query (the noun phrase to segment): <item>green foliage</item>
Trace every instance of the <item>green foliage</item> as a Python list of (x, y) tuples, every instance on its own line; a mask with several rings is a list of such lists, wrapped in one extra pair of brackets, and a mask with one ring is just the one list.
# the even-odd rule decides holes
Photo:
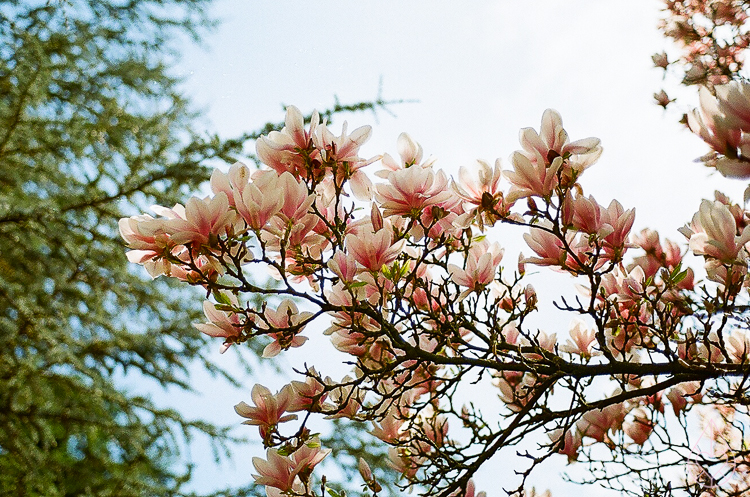
[(205, 339), (190, 324), (201, 319), (198, 296), (161, 281), (155, 285), (128, 267), (116, 220), (154, 202), (171, 205), (209, 177), (205, 161), (238, 153), (242, 143), (198, 138), (189, 131), (194, 118), (168, 70), (173, 57), (168, 51), (170, 37), (180, 34), (198, 36), (198, 27), (206, 24), (206, 0), (146, 0), (116, 1), (82, 0), (65, 2), (5, 2), (0, 9), (0, 495), (180, 495), (190, 472), (174, 465), (182, 438), (196, 432), (206, 433), (220, 446), (229, 439), (225, 429), (187, 419), (173, 410), (160, 408), (148, 398), (116, 389), (113, 376), (135, 372), (162, 385), (189, 388), (187, 368), (197, 360), (214, 373), (223, 374), (205, 358)]
[[(128, 373), (165, 387), (189, 388), (188, 369), (197, 362), (213, 373), (234, 381), (204, 355), (212, 346), (190, 324), (203, 319), (199, 295), (162, 279), (152, 282), (128, 264), (116, 220), (144, 210), (151, 204), (174, 205), (209, 178), (211, 161), (233, 162), (247, 141), (281, 125), (274, 123), (230, 141), (191, 132), (196, 117), (178, 88), (179, 81), (170, 74), (176, 37), (198, 39), (205, 27), (211, 25), (204, 12), (211, 0), (17, 0), (0, 3), (0, 495), (57, 496), (163, 496), (184, 495), (190, 469), (178, 464), (179, 448), (198, 432), (211, 437), (218, 455), (230, 439), (227, 430), (201, 421), (193, 421), (138, 394), (119, 390), (116, 379)], [(326, 113), (381, 108), (387, 103), (379, 99), (373, 103), (337, 105)], [(225, 490), (216, 494), (237, 496), (262, 492), (262, 488)], [(255, 341), (250, 344), (258, 354), (264, 344)]]

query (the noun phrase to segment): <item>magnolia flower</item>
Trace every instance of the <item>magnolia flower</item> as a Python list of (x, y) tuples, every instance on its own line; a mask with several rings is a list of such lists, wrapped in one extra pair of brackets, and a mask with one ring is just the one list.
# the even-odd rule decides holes
[(308, 371), (305, 381), (292, 381), (290, 385), (292, 389), (293, 395), (287, 409), (288, 412), (295, 412), (304, 410), (308, 411), (317, 410), (327, 396), (325, 392), (325, 385), (317, 380), (317, 372), (313, 366)]
[(641, 407), (639, 407), (630, 412), (634, 419), (624, 423), (623, 430), (636, 444), (643, 445), (650, 435), (654, 428), (654, 424), (651, 420), (646, 410)]
[(680, 230), (689, 240), (691, 250), (696, 254), (714, 258), (726, 263), (731, 263), (736, 260), (740, 251), (746, 243), (750, 242), (750, 226), (745, 226), (740, 235), (736, 236), (737, 226), (735, 218), (727, 206), (723, 202), (703, 200), (699, 210), (694, 216), (690, 227), (685, 227)]
[(315, 171), (308, 171), (307, 159), (312, 162), (318, 159), (318, 151), (312, 146), (312, 137), (315, 133), (320, 121), (317, 111), (313, 112), (309, 130), (305, 130), (303, 117), (299, 109), (293, 106), (289, 106), (286, 113), (285, 126), (280, 132), (272, 131), (267, 135), (259, 137), (256, 143), (256, 152), (261, 161), (269, 166), (279, 174), (289, 171), (294, 177), (306, 177)]
[(372, 421), (373, 428), (370, 432), (372, 435), (386, 443), (393, 444), (404, 436), (405, 432), (404, 428), (405, 420), (409, 413), (404, 413), (402, 409), (395, 405), (391, 405), (383, 418), (378, 422)]
[(464, 269), (454, 264), (448, 264), (448, 270), (454, 283), (468, 288), (459, 297), (460, 301), (474, 291), (480, 292), (495, 279), (497, 268), (503, 257), (504, 251), (496, 241), (491, 245), (487, 242), (483, 240), (472, 245), (466, 256)]
[(430, 168), (435, 161), (434, 157), (422, 162), (423, 152), (422, 148), (408, 133), (401, 133), (397, 140), (397, 148), (401, 161), (397, 162), (392, 156), (386, 153), (382, 155), (381, 162), (386, 169), (374, 173), (379, 177), (387, 179), (389, 172), (399, 170), (415, 166), (426, 168)]
[(745, 330), (737, 329), (731, 330), (731, 332), (727, 341), (727, 348), (731, 361), (735, 363), (740, 363), (744, 364), (750, 362), (750, 336)]
[(501, 217), (509, 215), (514, 202), (511, 198), (506, 196), (499, 186), (502, 173), (499, 158), (495, 163), (494, 170), (485, 162), (478, 159), (479, 171), (478, 183), (470, 176), (466, 168), (461, 167), (459, 173), (459, 182), (453, 181), (451, 186), (460, 199), (471, 206), (467, 215), (473, 217), (482, 229), (485, 224), (492, 225)]
[[(556, 177), (557, 169), (563, 166), (562, 175), (565, 183), (575, 179), (587, 168), (598, 160), (602, 152), (599, 139), (591, 137), (573, 142), (569, 142), (568, 136), (562, 125), (561, 115), (552, 109), (547, 109), (543, 115), (539, 134), (533, 128), (523, 128), (520, 133), (520, 142), (523, 150), (517, 153), (524, 156), (531, 162), (535, 164), (536, 182), (546, 186), (541, 190), (537, 190), (534, 194), (545, 197), (551, 192), (552, 182), (550, 171)], [(529, 169), (528, 165), (523, 165), (524, 173), (528, 182), (533, 174)], [(524, 164), (514, 153), (514, 161), (520, 164)], [(556, 158), (560, 158), (562, 162), (555, 166)], [(516, 181), (510, 180), (519, 186)], [(517, 165), (516, 171), (520, 172)]]
[(387, 178), (389, 183), (377, 185), (375, 197), (381, 205), (384, 218), (396, 215), (414, 218), (419, 217), (424, 209), (431, 207), (445, 201), (451, 197), (451, 192), (447, 190), (448, 180), (443, 170), (436, 173), (430, 168), (412, 167), (405, 169), (390, 172)]
[(514, 171), (506, 171), (505, 174), (512, 185), (508, 196), (514, 200), (521, 198), (535, 196), (546, 198), (550, 196), (559, 182), (557, 174), (558, 170), (563, 166), (563, 158), (558, 156), (553, 159), (550, 165), (546, 165), (542, 160), (534, 161), (530, 160), (527, 156), (522, 153), (517, 151), (511, 157), (511, 162), (514, 167)]
[(288, 385), (274, 395), (269, 389), (260, 384), (256, 384), (251, 391), (251, 396), (255, 406), (251, 406), (242, 401), (235, 406), (236, 413), (243, 417), (248, 418), (243, 424), (254, 425), (259, 427), (260, 433), (264, 441), (267, 442), (272, 432), (279, 423), (297, 419), (297, 415), (291, 414), (284, 415), (294, 396), (293, 390)]
[(389, 447), (388, 451), (389, 461), (389, 465), (407, 479), (412, 479), (416, 474), (421, 464), (424, 462), (425, 458), (411, 453), (410, 449), (404, 448)]
[(574, 319), (570, 333), (570, 337), (564, 345), (560, 346), (560, 351), (579, 355), (584, 358), (590, 358), (593, 356), (602, 354), (593, 348), (596, 343), (596, 333), (594, 329), (587, 328), (584, 322), (578, 319)]
[(701, 390), (701, 382), (693, 381), (678, 384), (669, 390), (666, 395), (672, 405), (675, 416), (678, 416), (687, 406), (689, 402), (699, 402), (702, 397)]
[(151, 210), (163, 217), (156, 219), (148, 215), (140, 215), (120, 219), (118, 224), (121, 237), (131, 249), (125, 254), (130, 262), (143, 265), (153, 279), (161, 275), (180, 277), (184, 274), (184, 270), (168, 261), (166, 256), (170, 255), (177, 257), (187, 249), (183, 247), (177, 247), (165, 230), (165, 222), (174, 219), (185, 219), (185, 208), (178, 203), (172, 209), (156, 205), (152, 206)]
[[(209, 322), (202, 324), (194, 323), (193, 326), (200, 331), (208, 336), (229, 338), (239, 336), (244, 325), (241, 319), (241, 315), (237, 312), (220, 310), (216, 308), (216, 304), (209, 301), (204, 301), (203, 306), (204, 313)], [(229, 293), (222, 294), (227, 297), (234, 308), (240, 308), (236, 295)], [(219, 352), (223, 353), (232, 345), (232, 341), (226, 341)]]
[(276, 449), (268, 448), (266, 455), (266, 460), (258, 457), (253, 457), (252, 462), (259, 475), (252, 475), (256, 483), (279, 489), (280, 491), (285, 492), (293, 490), (298, 484), (296, 480), (298, 471), (295, 467), (294, 462), (289, 457), (281, 456)]
[(300, 181), (287, 172), (280, 174), (277, 181), (273, 186), (276, 186), (274, 195), (269, 195), (270, 191), (264, 193), (269, 196), (277, 196), (284, 201), (278, 214), (285, 224), (292, 224), (299, 221), (308, 214), (310, 209), (316, 198), (315, 194), (310, 194), (306, 184)]
[(319, 126), (313, 136), (313, 142), (321, 154), (321, 158), (325, 164), (331, 164), (336, 169), (333, 173), (337, 186), (341, 186), (344, 181), (348, 181), (354, 195), (358, 200), (370, 200), (372, 196), (372, 183), (361, 168), (376, 161), (378, 157), (367, 160), (358, 157), (359, 147), (368, 140), (371, 134), (371, 126), (363, 126), (355, 130), (347, 136), (347, 122), (343, 123), (341, 135), (337, 137), (331, 133), (325, 125)]
[(523, 128), (520, 133), (520, 141), (525, 153), (532, 158), (542, 158), (547, 164), (551, 163), (555, 156), (576, 155), (583, 156), (588, 166), (600, 156), (601, 150), (598, 139), (593, 137), (570, 142), (567, 133), (562, 126), (562, 119), (559, 113), (552, 109), (546, 109), (543, 115), (539, 134), (532, 128)]
[(403, 239), (393, 243), (393, 230), (388, 222), (383, 228), (376, 232), (365, 230), (356, 235), (350, 234), (345, 237), (345, 243), (348, 254), (365, 270), (376, 273), (380, 272), (383, 266), (392, 263), (401, 253), (406, 242)]
[(548, 437), (551, 439), (553, 443), (563, 445), (558, 449), (558, 453), (566, 455), (568, 459), (568, 463), (578, 460), (578, 454), (583, 442), (581, 433), (573, 426), (573, 429), (566, 430), (563, 435), (563, 429), (561, 428), (556, 429), (548, 433)]
[(212, 174), (210, 180), (211, 191), (215, 194), (223, 193), (227, 196), (230, 206), (235, 207), (238, 199), (242, 197), (243, 192), (249, 181), (250, 177), (250, 172), (247, 166), (241, 162), (235, 162), (230, 168), (228, 173), (222, 173), (219, 169), (215, 169)]
[[(532, 227), (529, 233), (524, 234), (524, 239), (528, 245), (539, 257), (528, 258), (524, 258), (523, 262), (539, 265), (561, 266), (566, 262), (567, 254), (563, 241), (554, 234), (545, 229)], [(572, 233), (569, 237), (572, 242)]]
[[(270, 220), (285, 206), (286, 196), (282, 194), (269, 194), (269, 192), (279, 192), (281, 180), (274, 171), (269, 170), (263, 174), (253, 176), (253, 181), (244, 186), (243, 191), (234, 190), (235, 205), (239, 214), (251, 229), (257, 231), (265, 227)], [(283, 189), (281, 193), (286, 193)]]
[(700, 108), (692, 110), (687, 116), (690, 129), (708, 144), (721, 157), (709, 157), (707, 164), (716, 167), (721, 174), (728, 177), (746, 178), (750, 176), (750, 137), (744, 133), (750, 131), (750, 84), (738, 82), (732, 82), (727, 84), (715, 86), (716, 97), (712, 96), (709, 90), (704, 87), (699, 89)]
[(194, 197), (190, 198), (185, 207), (185, 219), (173, 218), (164, 221), (164, 229), (170, 236), (171, 242), (177, 245), (193, 244), (198, 245), (211, 245), (214, 237), (225, 233), (235, 220), (235, 212), (229, 209), (228, 197), (225, 193), (221, 192), (212, 198), (208, 197), (201, 199)]
[(257, 484), (261, 484), (286, 492), (293, 491), (300, 494), (303, 490), (302, 482), (308, 483), (312, 470), (332, 451), (329, 449), (321, 450), (318, 439), (314, 438), (309, 442), (296, 450), (290, 457), (280, 455), (277, 449), (267, 449), (267, 460), (257, 457), (252, 458), (252, 462), (259, 474), (253, 476)]
[(346, 375), (340, 382), (336, 383), (327, 377), (325, 381), (327, 385), (339, 385), (330, 392), (329, 399), (334, 405), (327, 404), (325, 407), (327, 411), (335, 411), (335, 414), (327, 416), (327, 419), (332, 419), (344, 417), (352, 419), (362, 407), (364, 393), (351, 384), (352, 378)]
[(294, 302), (289, 299), (285, 299), (276, 310), (266, 308), (262, 316), (259, 320), (259, 325), (261, 329), (272, 330), (267, 334), (275, 340), (265, 348), (263, 352), (263, 357), (272, 357), (284, 350), (294, 347), (299, 347), (307, 341), (307, 337), (298, 336), (313, 314), (309, 312), (299, 312), (297, 307)]
[(614, 228), (610, 223), (608, 212), (601, 205), (597, 203), (593, 196), (586, 197), (580, 196), (573, 196), (569, 193), (564, 200), (563, 205), (563, 219), (566, 224), (571, 226), (577, 230), (590, 234), (596, 235), (602, 239), (614, 232)]
[(611, 405), (601, 409), (596, 409), (586, 412), (580, 420), (576, 423), (576, 427), (582, 436), (586, 436), (594, 439), (599, 442), (611, 442), (607, 433), (611, 430), (619, 430), (621, 427), (627, 412), (623, 403)]

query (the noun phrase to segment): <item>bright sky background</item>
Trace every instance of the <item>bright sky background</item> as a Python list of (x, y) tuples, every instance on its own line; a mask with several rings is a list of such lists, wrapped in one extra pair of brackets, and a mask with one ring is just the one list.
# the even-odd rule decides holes
[[(499, 156), (509, 168), (508, 156), (518, 147), (518, 131), (524, 126), (538, 129), (543, 111), (550, 107), (559, 110), (571, 139), (599, 136), (605, 151), (600, 161), (582, 177), (583, 189), (605, 205), (615, 197), (627, 208), (636, 207), (635, 232), (648, 226), (681, 243), (677, 229), (691, 219), (702, 198), (711, 198), (718, 187), (740, 201), (743, 184), (724, 179), (692, 161), (708, 151), (702, 142), (677, 124), (680, 112), (666, 113), (654, 103), (652, 95), (662, 87), (662, 72), (652, 67), (651, 54), (671, 48), (656, 29), (661, 2), (654, 0), (625, 3), (603, 0), (479, 1), (469, 2), (384, 0), (356, 1), (270, 1), (218, 0), (212, 13), (223, 21), (218, 31), (206, 36), (204, 48), (186, 47), (180, 69), (186, 79), (185, 90), (206, 112), (206, 128), (229, 138), (284, 117), (282, 104), (294, 104), (306, 112), (331, 106), (335, 94), (344, 104), (375, 98), (381, 79), (383, 99), (414, 99), (419, 101), (390, 107), (396, 118), (386, 113), (346, 115), (350, 130), (364, 124), (373, 124), (373, 137), (360, 153), (367, 157), (387, 152), (396, 155), (395, 141), (400, 132), (407, 131), (452, 175), (462, 166), (471, 167), (477, 157), (492, 162)], [(196, 388), (204, 393), (198, 398), (175, 395), (171, 403), (182, 410), (226, 424), (239, 424), (231, 406), (242, 400), (249, 401), (251, 385), (258, 380), (267, 385), (282, 384), (265, 372), (265, 377), (249, 379), (245, 391), (237, 392), (216, 385), (215, 380), (196, 378)], [(198, 489), (212, 489), (226, 482), (239, 484), (251, 481), (251, 455), (259, 455), (255, 448), (237, 447), (234, 462), (217, 468), (200, 455), (200, 442), (193, 447)], [(598, 489), (570, 486), (551, 474), (565, 470), (565, 457), (559, 456), (530, 479), (540, 489), (552, 488), (554, 497), (607, 495)], [(502, 458), (477, 477), (478, 487), (497, 497), (512, 478), (513, 458)], [(545, 303), (556, 297), (555, 290), (566, 283), (545, 271), (540, 275), (556, 283), (536, 287)], [(508, 248), (505, 260), (513, 262), (521, 245), (519, 234), (498, 241)], [(540, 326), (554, 333), (555, 319), (541, 317)], [(255, 437), (254, 427), (239, 432)], [(218, 358), (221, 362), (232, 361), (230, 353)], [(332, 128), (338, 132), (342, 118)], [(495, 391), (485, 394), (494, 401)]]

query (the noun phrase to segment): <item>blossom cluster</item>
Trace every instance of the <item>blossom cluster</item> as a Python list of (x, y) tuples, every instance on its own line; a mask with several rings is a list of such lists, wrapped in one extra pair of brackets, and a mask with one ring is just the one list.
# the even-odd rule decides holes
[[(298, 108), (288, 107), (285, 127), (257, 140), (257, 155), (265, 166), (253, 172), (241, 162), (211, 176), (211, 195), (169, 208), (153, 207), (158, 217), (142, 215), (120, 220), (121, 235), (130, 247), (129, 260), (144, 265), (151, 276), (169, 276), (205, 288), (211, 299), (203, 303), (207, 322), (195, 325), (201, 332), (223, 340), (222, 350), (252, 339), (265, 340), (264, 358), (307, 343), (306, 331), (314, 321), (330, 323), (323, 333), (354, 367), (351, 374), (336, 380), (308, 368), (302, 381), (294, 381), (274, 393), (259, 384), (252, 389), (252, 404), (239, 403), (235, 411), (257, 429), (267, 451), (266, 458), (255, 458), (256, 482), (265, 486), (269, 495), (314, 495), (313, 470), (329, 453), (305, 425), (311, 415), (370, 422), (371, 434), (389, 447), (389, 463), (407, 482), (443, 495), (474, 495), (472, 476), (490, 457), (537, 429), (549, 432), (548, 452), (564, 454), (569, 460), (590, 459), (592, 447), (605, 446), (615, 450), (636, 446), (641, 453), (676, 450), (657, 433), (666, 429), (665, 404), (680, 421), (709, 396), (737, 395), (736, 375), (742, 375), (750, 358), (750, 334), (715, 317), (718, 308), (725, 318), (747, 293), (748, 213), (722, 195), (703, 204), (683, 233), (693, 254), (703, 257), (712, 287), (703, 286), (700, 300), (692, 270), (684, 267), (683, 250), (651, 230), (631, 234), (636, 212), (614, 200), (604, 205), (582, 191), (581, 178), (603, 153), (598, 138), (570, 140), (557, 111), (545, 111), (540, 129), (521, 129), (519, 150), (510, 155), (511, 169), (479, 160), (475, 173), (463, 167), (457, 179), (449, 178), (407, 133), (397, 140), (398, 156), (361, 157), (360, 149), (370, 135), (369, 126), (336, 135), (315, 114), (307, 126)], [(738, 103), (743, 86), (716, 90), (728, 97), (715, 106), (704, 93), (702, 111), (692, 114), (692, 127), (722, 155), (742, 148), (745, 103)], [(578, 296), (557, 306), (575, 317), (568, 329), (538, 330), (527, 323), (540, 301), (525, 272), (530, 264), (566, 273), (580, 283)], [(486, 380), (495, 389), (500, 420), (494, 427), (475, 405), (458, 405), (452, 400), (468, 385)], [(491, 229), (500, 223), (521, 226), (530, 254), (509, 267)], [(380, 486), (364, 460), (359, 464), (365, 487), (376, 494)], [(614, 385), (606, 396), (596, 381), (604, 376)], [(550, 402), (553, 395), (571, 407), (555, 409)], [(375, 182), (364, 172), (380, 163)], [(261, 271), (276, 279), (271, 283), (260, 282)], [(545, 459), (540, 456), (523, 475)]]

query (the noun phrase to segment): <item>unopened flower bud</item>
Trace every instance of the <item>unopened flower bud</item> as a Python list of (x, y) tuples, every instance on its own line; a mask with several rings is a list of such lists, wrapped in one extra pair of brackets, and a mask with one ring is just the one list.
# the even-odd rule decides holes
[(664, 90), (659, 91), (661, 92), (655, 93), (654, 94), (654, 98), (657, 104), (662, 107), (666, 109), (666, 108), (673, 100), (669, 98), (669, 97)]
[(521, 253), (519, 254), (518, 263), (518, 272), (521, 276), (525, 274), (525, 259), (524, 255)]
[(381, 212), (374, 202), (371, 209), (371, 221), (373, 228), (374, 232), (379, 231), (383, 226), (383, 218)]
[(535, 308), (538, 301), (537, 295), (533, 286), (529, 284), (525, 287), (524, 293), (526, 304), (528, 308)]
[(668, 57), (665, 52), (655, 54), (651, 56), (655, 67), (659, 68), (666, 69), (669, 64)]
[(370, 467), (366, 461), (362, 457), (359, 460), (359, 471), (365, 482), (369, 484), (374, 478)]
[(509, 297), (506, 297), (501, 300), (500, 305), (500, 306), (503, 310), (507, 312), (511, 312), (514, 308), (514, 304), (513, 300)]

